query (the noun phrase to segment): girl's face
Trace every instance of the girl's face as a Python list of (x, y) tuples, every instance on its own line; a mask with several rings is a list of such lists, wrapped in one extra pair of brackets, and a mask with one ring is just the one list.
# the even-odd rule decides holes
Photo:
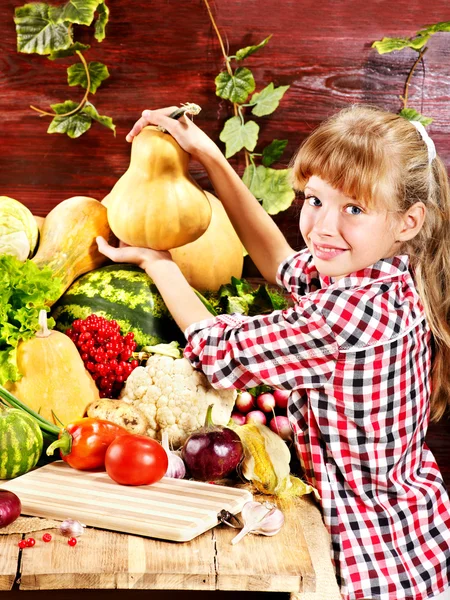
[(314, 174), (309, 180), (304, 191), (305, 199), (300, 218), (300, 230), (308, 248), (314, 257), (314, 263), (320, 275), (332, 277), (337, 280), (356, 271), (366, 268), (381, 259), (395, 255), (398, 246), (396, 242), (397, 224), (385, 209), (377, 211), (373, 208), (369, 210), (361, 203), (344, 195)]

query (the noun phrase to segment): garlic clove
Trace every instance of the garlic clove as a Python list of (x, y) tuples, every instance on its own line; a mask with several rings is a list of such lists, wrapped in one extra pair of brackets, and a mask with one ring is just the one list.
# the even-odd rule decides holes
[(67, 519), (62, 522), (59, 528), (60, 532), (63, 536), (71, 538), (72, 537), (79, 538), (83, 533), (84, 529), (86, 526), (78, 521), (71, 519)]
[(281, 510), (274, 505), (268, 502), (260, 503), (251, 501), (245, 504), (241, 513), (241, 517), (244, 525), (240, 532), (231, 540), (231, 544), (236, 544), (246, 535), (250, 533), (268, 536), (276, 535), (281, 529), (284, 523), (284, 516)]
[(166, 472), (165, 477), (181, 479), (185, 477), (186, 473), (186, 468), (183, 459), (179, 455), (174, 452), (170, 450), (168, 436), (168, 434), (165, 430), (162, 434), (162, 438), (161, 442), (164, 449), (168, 457), (168, 467)]

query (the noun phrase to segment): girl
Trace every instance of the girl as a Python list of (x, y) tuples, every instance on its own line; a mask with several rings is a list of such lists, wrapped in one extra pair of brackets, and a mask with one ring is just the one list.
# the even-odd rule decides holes
[(295, 307), (266, 316), (247, 317), (236, 314), (211, 318), (167, 252), (127, 247), (114, 249), (98, 238), (99, 249), (113, 260), (137, 263), (155, 281), (171, 313), (187, 337), (185, 356), (219, 388), (248, 388), (261, 383), (292, 391), (288, 409), (299, 455), (307, 480), (319, 490), (325, 523), (331, 535), (332, 556), (344, 600), (424, 600), (428, 598), (450, 598), (450, 502), (437, 464), (424, 441), (430, 414), (436, 419), (443, 415), (450, 392), (450, 190), (446, 172), (424, 127), (376, 108), (356, 106), (340, 112), (313, 132), (300, 148), (292, 167), (296, 186), (305, 196), (299, 227), (307, 248), (296, 253), (214, 144), (198, 127), (184, 117), (178, 122), (167, 117), (175, 108), (144, 112), (127, 137), (130, 142), (146, 124), (161, 125), (206, 168), (211, 181), (243, 243), (266, 280), (277, 283), (291, 292)]

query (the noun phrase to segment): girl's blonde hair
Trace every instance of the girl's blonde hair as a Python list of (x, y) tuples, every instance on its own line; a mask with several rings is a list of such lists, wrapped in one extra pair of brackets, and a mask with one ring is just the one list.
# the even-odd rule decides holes
[(293, 162), (294, 186), (302, 191), (311, 175), (318, 176), (348, 196), (371, 206), (381, 206), (396, 214), (406, 212), (415, 202), (422, 202), (426, 207), (425, 222), (420, 232), (412, 239), (401, 246), (399, 253), (409, 255), (411, 268), (433, 335), (434, 352), (432, 374), (431, 419), (436, 421), (441, 418), (450, 402), (450, 189), (446, 168), (438, 156), (429, 163), (428, 148), (415, 127), (403, 117), (372, 106), (355, 105), (341, 111), (320, 125), (302, 144)]

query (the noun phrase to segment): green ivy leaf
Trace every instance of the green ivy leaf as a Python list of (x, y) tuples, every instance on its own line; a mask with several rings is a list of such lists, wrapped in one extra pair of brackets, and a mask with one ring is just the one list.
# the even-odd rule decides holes
[(278, 106), (281, 99), (290, 86), (280, 86), (275, 89), (273, 83), (271, 83), (263, 89), (260, 93), (254, 93), (249, 104), (254, 106), (251, 112), (257, 116), (264, 116), (270, 114), (275, 111)]
[(448, 22), (439, 22), (439, 23), (428, 26), (418, 32), (417, 35), (420, 36), (429, 34), (432, 35), (439, 32), (449, 32), (450, 30), (450, 21)]
[(90, 102), (86, 102), (85, 106), (83, 108), (83, 112), (88, 115), (93, 119), (100, 123), (102, 125), (108, 128), (113, 131), (115, 137), (116, 133), (116, 127), (111, 117), (100, 115), (99, 114), (96, 109)]
[[(66, 134), (71, 138), (77, 138), (87, 131), (91, 127), (92, 121), (91, 117), (80, 110), (79, 112), (69, 116), (54, 117), (49, 126), (47, 133), (55, 133)], [(69, 112), (77, 107), (77, 103), (69, 100), (62, 103), (50, 105), (57, 114), (62, 114)]]
[(103, 1), (97, 6), (98, 17), (95, 24), (95, 37), (98, 42), (102, 42), (105, 37), (106, 33), (105, 32), (106, 26), (109, 20), (109, 13), (110, 13), (109, 9)]
[[(90, 78), (90, 92), (94, 94), (103, 81), (110, 76), (107, 66), (99, 62), (88, 62), (88, 67)], [(80, 62), (71, 66), (67, 69), (69, 86), (74, 86), (79, 85), (87, 90), (88, 83), (85, 68)]]
[[(113, 130), (115, 136), (115, 126), (110, 117), (104, 116), (100, 116), (94, 106), (87, 101), (82, 110), (72, 115), (66, 116), (55, 116), (49, 126), (47, 133), (57, 133), (66, 134), (71, 138), (78, 138), (90, 128), (92, 124), (92, 120), (96, 120), (103, 125)], [(62, 115), (73, 110), (79, 105), (75, 102), (69, 100), (62, 103), (51, 105), (52, 109), (57, 113)]]
[(372, 47), (376, 49), (379, 54), (389, 53), (393, 51), (401, 50), (405, 48), (409, 47), (419, 52), (427, 42), (430, 36), (431, 35), (425, 35), (420, 37), (407, 39), (408, 38), (384, 38), (380, 41), (377, 41), (372, 44)]
[(282, 155), (288, 143), (288, 140), (281, 140), (275, 139), (267, 146), (263, 149), (262, 156), (262, 164), (266, 167), (268, 167), (279, 159)]
[(69, 0), (63, 7), (56, 7), (53, 13), (53, 18), (59, 22), (66, 22), (89, 26), (93, 21), (95, 12), (97, 8), (104, 0)]
[(40, 3), (32, 3), (16, 8), (14, 20), (16, 26), (17, 38), (17, 51), (24, 53), (36, 53), (42, 55), (46, 55), (59, 50), (67, 49), (72, 43), (68, 26), (63, 23), (55, 23), (52, 18), (51, 9), (48, 4)]
[(236, 61), (240, 61), (246, 58), (263, 47), (268, 43), (272, 36), (273, 35), (270, 35), (261, 42), (260, 44), (256, 45), (248, 46), (237, 51), (236, 56)]
[(285, 169), (279, 170), (267, 168), (262, 165), (256, 167), (253, 165), (249, 165), (244, 172), (243, 181), (258, 200), (262, 201), (262, 205), (268, 214), (273, 215), (285, 210), (291, 205), (295, 197), (295, 193), (291, 186), (290, 175), (291, 169)]
[(53, 52), (48, 56), (48, 60), (53, 60), (70, 56), (74, 55), (78, 51), (83, 51), (89, 49), (91, 45), (86, 45), (79, 42), (76, 42), (70, 46), (66, 49)]
[(216, 87), (216, 95), (232, 102), (241, 104), (245, 102), (249, 94), (255, 90), (255, 81), (252, 73), (249, 69), (242, 67), (238, 67), (233, 75), (231, 75), (226, 71), (221, 72), (215, 79)]
[(418, 121), (423, 124), (421, 125), (428, 126), (434, 119), (423, 116), (414, 109), (410, 108), (406, 108), (401, 110), (399, 114), (408, 120), (413, 121)]
[(255, 147), (258, 139), (259, 129), (258, 124), (253, 121), (248, 121), (247, 123), (243, 124), (239, 116), (235, 116), (226, 121), (224, 128), (220, 135), (220, 140), (226, 144), (226, 158), (230, 157), (243, 148), (245, 148), (251, 152)]

